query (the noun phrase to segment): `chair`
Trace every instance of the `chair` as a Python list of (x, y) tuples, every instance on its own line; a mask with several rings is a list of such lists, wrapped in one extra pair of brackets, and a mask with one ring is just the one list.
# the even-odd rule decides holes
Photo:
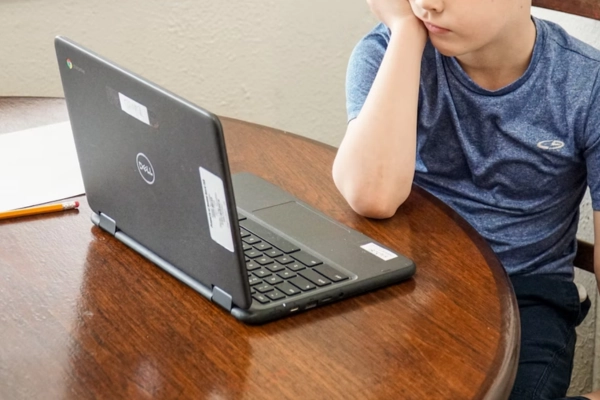
[(600, 2), (597, 0), (532, 0), (532, 6), (563, 12), (570, 14), (577, 15), (597, 20), (600, 20)]
[[(563, 12), (570, 14), (577, 15), (600, 21), (600, 0), (532, 0), (532, 6)], [(593, 259), (594, 247), (592, 244), (579, 240), (578, 243), (578, 249), (574, 263), (577, 267), (593, 273), (594, 269)]]
[(592, 244), (585, 242), (581, 240), (578, 240), (578, 248), (576, 256), (574, 261), (574, 265), (579, 268), (585, 270), (589, 272), (594, 273), (593, 255), (594, 251), (594, 247)]

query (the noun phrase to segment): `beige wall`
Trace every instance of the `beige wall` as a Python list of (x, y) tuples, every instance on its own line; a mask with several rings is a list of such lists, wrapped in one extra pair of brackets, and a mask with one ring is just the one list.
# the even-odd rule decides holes
[(61, 92), (52, 39), (58, 34), (67, 36), (178, 94), (219, 114), (249, 120), (306, 135), (331, 144), (339, 144), (345, 128), (344, 89), (345, 64), (353, 45), (374, 23), (363, 1), (333, 0), (233, 0), (221, 1), (107, 0), (100, 2), (69, 0), (5, 0), (0, 2), (0, 95), (29, 95), (60, 96)]
[[(334, 145), (339, 144), (345, 130), (344, 79), (347, 60), (355, 42), (376, 23), (363, 0), (228, 0), (220, 1), (108, 0), (95, 2), (82, 0), (1, 0), (0, 8), (0, 95), (62, 96), (52, 40), (58, 34), (67, 36), (178, 94), (219, 114), (252, 121), (290, 131)], [(600, 352), (600, 340), (596, 340), (595, 318), (590, 318), (582, 331), (574, 387), (579, 390), (590, 390), (593, 385), (600, 387), (600, 359), (590, 357), (595, 345)], [(571, 33), (600, 47), (600, 28), (592, 23), (536, 10), (537, 15), (562, 22)], [(590, 199), (584, 201), (580, 236), (592, 240)], [(592, 293), (595, 289), (592, 276), (580, 278)]]

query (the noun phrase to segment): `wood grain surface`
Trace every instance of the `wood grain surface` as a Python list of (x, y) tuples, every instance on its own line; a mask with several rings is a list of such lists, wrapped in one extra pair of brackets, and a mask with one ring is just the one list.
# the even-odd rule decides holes
[(533, 0), (532, 2), (533, 6), (545, 8), (595, 19), (600, 19), (600, 2), (597, 0)]
[[(0, 221), (0, 399), (430, 399), (507, 399), (516, 371), (519, 344), (519, 321), (514, 295), (503, 268), (484, 241), (455, 213), (432, 196), (417, 187), (392, 219), (378, 221), (356, 216), (333, 186), (330, 172), (336, 149), (289, 133), (223, 117), (230, 164), (233, 172), (245, 170), (258, 174), (343, 223), (370, 236), (413, 259), (418, 267), (414, 278), (406, 282), (257, 327), (245, 325), (93, 225), (85, 197), (78, 198), (82, 205), (80, 210)], [(0, 98), (0, 133), (68, 119), (63, 99)]]

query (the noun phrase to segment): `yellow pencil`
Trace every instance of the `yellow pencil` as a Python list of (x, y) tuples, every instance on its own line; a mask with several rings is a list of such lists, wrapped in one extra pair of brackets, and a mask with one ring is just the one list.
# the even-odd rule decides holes
[(13, 210), (4, 212), (0, 212), (0, 220), (5, 219), (47, 213), (67, 210), (74, 209), (80, 206), (78, 200), (73, 202), (67, 202), (59, 204), (46, 205), (22, 209)]

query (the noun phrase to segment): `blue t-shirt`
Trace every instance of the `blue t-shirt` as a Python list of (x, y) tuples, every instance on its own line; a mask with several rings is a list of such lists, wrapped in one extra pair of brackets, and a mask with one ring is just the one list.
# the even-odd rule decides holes
[[(594, 210), (600, 210), (600, 51), (570, 36), (559, 26), (550, 22), (534, 18), (537, 34), (530, 65), (521, 78), (509, 85), (496, 91), (488, 91), (479, 86), (464, 72), (455, 58), (443, 56), (428, 42), (423, 53), (418, 108), (416, 170), (414, 182), (430, 192), (457, 211), (488, 241), (509, 274), (557, 273), (567, 279), (572, 278), (580, 202), (589, 184)], [(390, 39), (390, 31), (383, 25), (379, 25), (358, 43), (350, 59), (347, 76), (347, 108), (349, 121), (359, 114), (377, 73)]]

